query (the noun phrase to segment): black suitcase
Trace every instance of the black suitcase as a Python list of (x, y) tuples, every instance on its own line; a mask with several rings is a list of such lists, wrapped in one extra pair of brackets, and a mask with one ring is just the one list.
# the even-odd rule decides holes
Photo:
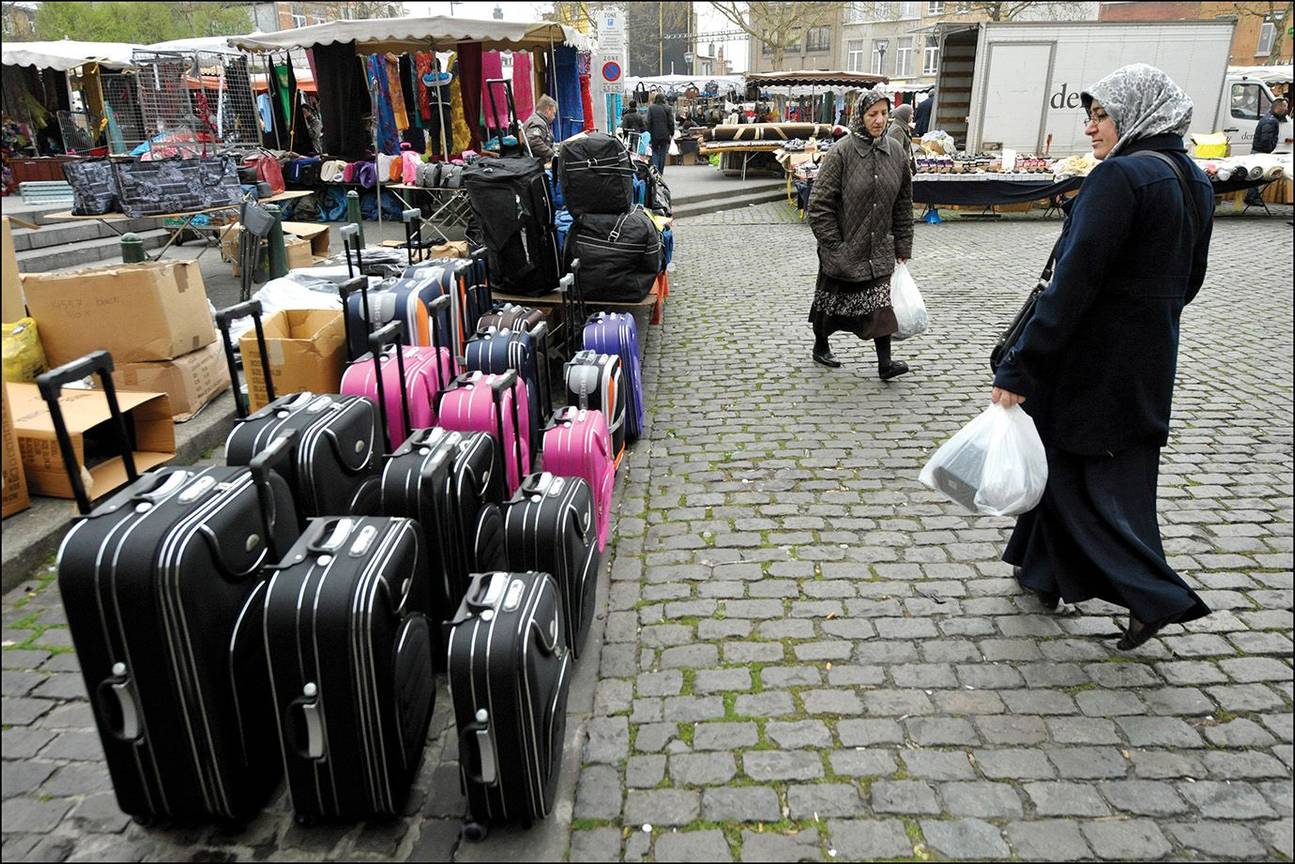
[(420, 530), (411, 519), (379, 517), (333, 517), (313, 519), (271, 576), (265, 600), (263, 637), (268, 656), (276, 727), (294, 813), (299, 822), (399, 815), (420, 761), (434, 705), (433, 630), (426, 615), (430, 578)]
[(492, 284), (503, 292), (539, 297), (555, 290), (559, 276), (559, 262), (551, 201), (544, 171), (533, 158), (524, 157), (500, 159), (483, 158), (464, 170), (464, 181), (482, 243), (487, 248)]
[(571, 657), (566, 643), (560, 597), (555, 581), (548, 574), (496, 572), (476, 575), (449, 629), (449, 683), (459, 740), (460, 771), (469, 804), (463, 832), (468, 839), (483, 839), (489, 822), (518, 821), (527, 827), (547, 815), (553, 805), (564, 745), (567, 696), (571, 672)]
[[(246, 819), (260, 809), (280, 781), (281, 764), (270, 732), (274, 720), (260, 624), (266, 586), (261, 567), (296, 540), (297, 526), (290, 489), (268, 466), (290, 449), (291, 441), (279, 439), (247, 467), (162, 468), (137, 475), (111, 377), (112, 361), (107, 352), (99, 351), (38, 377), (39, 388), (48, 406), (81, 515), (60, 545), (57, 567), (60, 593), (119, 806), (138, 820)], [(92, 509), (57, 400), (62, 385), (98, 372), (130, 483)]]
[(540, 449), (542, 418), (552, 414), (552, 398), (548, 357), (549, 349), (547, 324), (542, 323), (532, 331), (505, 330), (480, 333), (466, 343), (464, 371), (500, 374), (515, 369), (527, 388), (530, 426), (531, 462), (536, 463)]
[[(250, 301), (219, 311), (215, 317), (222, 334), (230, 376), (233, 383), (238, 418), (225, 444), (226, 463), (232, 466), (245, 465), (277, 437), (296, 431), (295, 448), (286, 466), (286, 478), (293, 491), (299, 519), (303, 521), (316, 516), (376, 513), (378, 493), (377, 479), (383, 442), (378, 440), (378, 412), (373, 402), (361, 396), (301, 393), (275, 398), (261, 318), (260, 301)], [(229, 327), (231, 321), (248, 314), (253, 317), (270, 404), (247, 416), (241, 396)]]
[[(379, 485), (378, 513), (387, 516), (412, 518), (419, 524), (431, 563), (430, 614), (435, 625), (448, 620), (458, 608), (472, 573), (506, 567), (502, 537), (502, 517), (497, 508), (486, 506), (499, 503), (504, 498), (504, 475), (498, 443), (486, 432), (454, 432), (441, 428), (409, 430), (408, 392), (400, 392), (406, 436), (398, 450), (384, 458)], [(398, 340), (399, 324), (394, 322), (373, 333), (370, 339), (371, 355), (380, 358), (384, 345)], [(379, 374), (376, 380), (379, 401), (385, 403), (385, 387)], [(390, 440), (384, 414), (380, 419), (384, 441)], [(443, 669), (443, 651), (437, 651), (437, 668)]]
[(516, 571), (533, 570), (551, 574), (558, 584), (563, 603), (563, 616), (567, 628), (565, 641), (577, 659), (594, 613), (598, 566), (597, 528), (592, 490), (582, 477), (558, 477), (546, 472), (527, 476), (514, 496), (499, 507), (503, 515), (505, 545), (509, 569)]
[(554, 174), (561, 189), (566, 206), (574, 218), (587, 213), (619, 214), (627, 212), (633, 208), (633, 183), (635, 171), (629, 152), (620, 140), (606, 133), (591, 132), (564, 142), (555, 158)]
[(599, 301), (639, 303), (649, 295), (663, 265), (661, 236), (651, 219), (641, 207), (622, 215), (586, 214), (576, 219), (564, 249), (567, 260), (581, 259), (580, 280), (582, 299), (596, 305)]

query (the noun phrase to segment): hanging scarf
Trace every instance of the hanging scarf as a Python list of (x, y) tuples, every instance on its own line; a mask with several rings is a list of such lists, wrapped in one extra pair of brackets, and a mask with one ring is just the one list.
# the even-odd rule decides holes
[(370, 92), (374, 94), (374, 103), (372, 109), (377, 125), (377, 141), (380, 152), (398, 153), (399, 138), (395, 125), (392, 103), (386, 71), (386, 61), (382, 55), (368, 55), (365, 59), (365, 69), (370, 88)]
[[(471, 150), (479, 151), (481, 146), (482, 93), (481, 89), (482, 51), (480, 42), (459, 42), (458, 47), (458, 67), (457, 74), (461, 96), (462, 107), (469, 136), (467, 140)], [(460, 141), (456, 133), (456, 142)]]
[(589, 132), (594, 130), (595, 124), (591, 88), (591, 52), (584, 51), (578, 55), (577, 70), (583, 114), (583, 131)]
[(461, 77), (461, 69), (456, 53), (451, 53), (445, 67), (451, 72), (454, 80), (441, 89), (441, 99), (450, 99), (449, 110), (450, 119), (447, 137), (450, 154), (460, 153), (473, 145), (470, 130), (470, 125), (466, 117), (463, 91), (457, 82)]
[(527, 52), (516, 51), (512, 53), (513, 59), (513, 73), (512, 77), (515, 105), (519, 121), (523, 122), (530, 117), (534, 109), (532, 56)]
[(410, 128), (410, 122), (404, 98), (401, 82), (399, 56), (389, 54), (383, 56), (385, 73), (394, 124), (397, 131), (402, 131)]
[(1098, 101), (1114, 123), (1119, 137), (1106, 158), (1116, 155), (1134, 141), (1162, 133), (1185, 134), (1190, 126), (1194, 103), (1162, 70), (1144, 63), (1136, 63), (1121, 68), (1102, 79), (1080, 94), (1086, 112), (1094, 100)]
[(416, 82), (418, 117), (424, 121), (422, 125), (426, 126), (426, 122), (431, 120), (433, 114), (431, 106), (432, 93), (425, 82), (425, 77), (434, 73), (436, 64), (435, 53), (430, 52), (417, 52), (414, 56), (414, 74)]

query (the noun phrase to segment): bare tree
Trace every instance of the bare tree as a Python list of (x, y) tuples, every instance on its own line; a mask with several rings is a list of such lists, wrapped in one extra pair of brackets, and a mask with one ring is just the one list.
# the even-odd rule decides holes
[(1287, 28), (1292, 20), (1292, 5), (1288, 3), (1270, 2), (1238, 2), (1233, 4), (1233, 10), (1239, 18), (1256, 17), (1273, 24), (1275, 29), (1273, 41), (1266, 62), (1262, 65), (1282, 65), (1290, 62), (1282, 57), (1282, 50)]
[(591, 31), (596, 30), (597, 24), (594, 11), (603, 4), (586, 2), (582, 0), (560, 0), (551, 4), (551, 10), (542, 15), (546, 19), (573, 26), (583, 25)]
[(1015, 20), (1024, 13), (1030, 12), (1032, 17), (1036, 16), (1050, 20), (1078, 20), (1084, 17), (1084, 2), (1041, 2), (1041, 0), (1017, 0), (1017, 2), (976, 2), (961, 2), (957, 4), (957, 11), (961, 14), (978, 12), (985, 14), (990, 21), (1008, 21)]
[(832, 23), (840, 11), (849, 4), (842, 2), (735, 2), (731, 0), (710, 0), (709, 4), (728, 21), (745, 33), (757, 44), (769, 52), (774, 69), (780, 68), (788, 51), (799, 43), (805, 29)]

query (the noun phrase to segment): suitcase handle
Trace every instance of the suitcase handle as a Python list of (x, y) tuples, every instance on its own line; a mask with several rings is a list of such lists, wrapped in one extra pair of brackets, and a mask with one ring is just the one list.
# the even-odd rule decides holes
[(368, 276), (361, 275), (357, 277), (349, 278), (346, 282), (339, 284), (338, 291), (342, 306), (344, 334), (348, 362), (357, 359), (352, 353), (351, 336), (351, 326), (348, 305), (348, 297), (358, 290), (361, 296), (361, 308), (366, 329), (371, 329), (372, 323), (368, 294)]
[(105, 720), (105, 725), (112, 736), (119, 740), (128, 742), (140, 739), (142, 730), (140, 721), (142, 714), (133, 682), (124, 663), (118, 661), (112, 666), (111, 677), (104, 679), (96, 689), (96, 700), (99, 704), (100, 714)]
[(511, 407), (514, 424), (514, 449), (519, 481), (523, 478), (525, 473), (523, 465), (521, 435), (516, 388), (518, 377), (515, 370), (510, 370), (497, 376), (491, 384), (492, 394), (496, 410), (498, 437), (501, 450), (501, 463), (506, 477), (506, 464), (507, 448), (504, 435), (503, 389), (512, 389)]
[(303, 689), (303, 694), (292, 701), (285, 712), (283, 722), (285, 739), (296, 754), (303, 759), (317, 760), (323, 758), (325, 750), (322, 719), (318, 702), (317, 686), (312, 682), (308, 682)]
[[(399, 377), (399, 384), (403, 422), (402, 437), (407, 437), (412, 430), (412, 426), (402, 345), (404, 329), (404, 323), (397, 320), (389, 323), (370, 334), (368, 342), (373, 359), (378, 406), (378, 413), (384, 449), (389, 453), (391, 447), (386, 408), (386, 400), (381, 359), (387, 345), (394, 344)], [(438, 367), (440, 358), (438, 349), (436, 359)]]
[(574, 276), (571, 272), (559, 278), (557, 293), (561, 296), (564, 322), (564, 331), (563, 348), (567, 360), (574, 356), (574, 343), (573, 334), (576, 323), (576, 313), (574, 299), (572, 295), (574, 284)]
[[(356, 223), (350, 223), (340, 228), (339, 233), (342, 239), (348, 268), (348, 278), (353, 278), (358, 273), (363, 276), (360, 240), (359, 238), (360, 226)], [(355, 263), (353, 270), (351, 261), (352, 241), (354, 239)]]
[(217, 311), (215, 318), (216, 323), (221, 332), (225, 355), (232, 386), (237, 417), (241, 419), (247, 416), (250, 405), (250, 391), (245, 402), (241, 390), (234, 353), (232, 338), (229, 331), (231, 322), (236, 319), (250, 315), (253, 320), (267, 396), (267, 403), (275, 401), (275, 396), (262, 320), (263, 308), (259, 300), (251, 300)]
[(536, 361), (540, 378), (539, 384), (541, 405), (531, 409), (539, 412), (539, 416), (543, 417), (552, 411), (553, 400), (549, 350), (549, 326), (547, 321), (543, 321), (533, 328), (530, 333), (535, 343)]
[(485, 709), (479, 709), (476, 713), (474, 721), (465, 726), (459, 736), (460, 765), (466, 778), (476, 785), (492, 786), (497, 783), (498, 773), (488, 719), (488, 715)]
[(49, 410), (61, 454), (80, 514), (88, 514), (91, 509), (91, 500), (82, 481), (81, 471), (59, 402), (62, 387), (92, 374), (98, 374), (109, 409), (120, 452), (129, 482), (135, 482), (139, 476), (133, 456), (129, 433), (118, 401), (112, 376), (114, 365), (109, 351), (99, 350), (39, 375), (36, 380), (39, 391)]
[[(261, 521), (268, 553), (277, 562), (283, 557), (275, 539), (275, 528), (278, 523), (278, 514), (276, 510), (276, 501), (270, 478), (270, 470), (278, 468), (280, 463), (287, 461), (296, 449), (299, 430), (293, 429), (273, 439), (270, 445), (252, 458), (248, 464), (258, 498)], [(286, 479), (289, 472), (285, 470), (279, 473)], [(295, 524), (295, 511), (292, 515)]]
[[(404, 224), (408, 266), (412, 266), (414, 262), (413, 252), (415, 244), (415, 239), (421, 232), (421, 226), (414, 221), (421, 216), (421, 211), (416, 208), (410, 208), (402, 211), (402, 220)], [(419, 261), (421, 262), (423, 258), (421, 242), (421, 237), (418, 241), (419, 253)]]
[[(429, 315), (432, 340), (432, 345), (436, 352), (436, 369), (438, 392), (443, 392), (448, 386), (453, 377), (454, 366), (453, 361), (454, 353), (449, 343), (452, 337), (442, 331), (439, 315), (442, 311), (446, 311), (447, 321), (450, 316), (451, 298), (449, 294), (443, 294), (427, 304)], [(442, 360), (442, 350), (449, 355), (450, 368), (448, 374), (444, 368)]]

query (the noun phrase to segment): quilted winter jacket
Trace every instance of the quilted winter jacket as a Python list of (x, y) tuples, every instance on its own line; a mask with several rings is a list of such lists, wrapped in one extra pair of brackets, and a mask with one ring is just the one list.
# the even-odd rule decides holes
[(835, 144), (824, 157), (809, 197), (807, 219), (817, 240), (820, 265), (826, 275), (839, 280), (857, 282), (883, 277), (893, 272), (896, 258), (911, 258), (913, 234), (911, 180), (906, 155), (898, 143), (884, 135), (876, 139), (867, 139), (853, 133)]

